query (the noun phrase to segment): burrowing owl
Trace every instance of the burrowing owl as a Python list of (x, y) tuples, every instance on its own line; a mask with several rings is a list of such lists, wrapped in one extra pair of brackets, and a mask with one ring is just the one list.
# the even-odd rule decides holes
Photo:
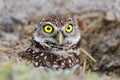
[(32, 36), (32, 43), (28, 49), (27, 49), (25, 54), (23, 54), (19, 55), (23, 58), (33, 62), (36, 68), (37, 67), (41, 66), (54, 69), (71, 69), (75, 66), (80, 66), (80, 43), (81, 39), (80, 34), (80, 30), (78, 26), (73, 19), (73, 18), (63, 15), (50, 15), (43, 17), (40, 21), (35, 27), (35, 29)]

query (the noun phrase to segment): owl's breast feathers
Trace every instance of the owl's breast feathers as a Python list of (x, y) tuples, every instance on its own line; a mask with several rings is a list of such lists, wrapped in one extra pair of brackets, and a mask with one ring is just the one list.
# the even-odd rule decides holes
[[(36, 41), (32, 41), (32, 42), (31, 46), (27, 49), (25, 53), (22, 53), (18, 55), (24, 59), (28, 59), (26, 60), (33, 62), (34, 66), (37, 67), (41, 66), (53, 69), (71, 69), (75, 66), (77, 65), (79, 68), (81, 63), (80, 60), (80, 55), (79, 53), (81, 52), (75, 53), (76, 52), (72, 52), (72, 54), (67, 56), (67, 57), (62, 56), (49, 53), (48, 51), (48, 47), (43, 46), (37, 42)], [(70, 47), (71, 49), (76, 50), (80, 48), (80, 39), (79, 42)], [(66, 54), (65, 52), (64, 54)], [(62, 51), (62, 48), (61, 49)]]

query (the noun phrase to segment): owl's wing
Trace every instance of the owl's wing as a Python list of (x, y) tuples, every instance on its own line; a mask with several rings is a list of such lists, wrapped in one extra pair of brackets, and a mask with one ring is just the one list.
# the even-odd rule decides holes
[(38, 43), (34, 41), (33, 41), (29, 48), (25, 51), (19, 53), (19, 56), (23, 59), (27, 60), (33, 63), (35, 67), (37, 67), (41, 66), (51, 68), (53, 64), (54, 60), (56, 60), (58, 58), (55, 54), (54, 56), (50, 54), (45, 52), (47, 50), (44, 50), (48, 48), (44, 47)]
[[(22, 58), (23, 59), (30, 61), (34, 63), (37, 61), (39, 61), (40, 55), (39, 57), (40, 52), (36, 52), (33, 47), (34, 45), (35, 44), (31, 44), (29, 48), (25, 51), (23, 51), (19, 53), (18, 52), (18, 56)], [(37, 65), (36, 64), (36, 66), (37, 66)], [(38, 66), (39, 66), (39, 65), (38, 64)]]
[(29, 48), (25, 51), (23, 51), (18, 54), (21, 58), (29, 60), (32, 60), (32, 57), (33, 49)]

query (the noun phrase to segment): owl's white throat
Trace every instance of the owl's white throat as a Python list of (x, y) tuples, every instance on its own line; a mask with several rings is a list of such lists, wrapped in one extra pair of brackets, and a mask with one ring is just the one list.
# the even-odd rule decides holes
[(57, 55), (66, 57), (71, 55), (71, 57), (73, 53), (76, 53), (78, 56), (80, 53), (80, 49), (74, 49), (76, 50), (72, 49), (67, 50), (63, 49), (61, 50), (59, 49), (54, 48), (49, 52), (56, 55)]

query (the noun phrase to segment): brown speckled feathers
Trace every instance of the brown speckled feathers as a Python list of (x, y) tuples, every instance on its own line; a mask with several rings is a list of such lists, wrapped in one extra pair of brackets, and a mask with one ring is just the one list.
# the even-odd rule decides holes
[[(32, 43), (28, 49), (23, 53), (21, 53), (18, 55), (24, 59), (28, 59), (27, 60), (32, 62), (36, 68), (40, 66), (49, 68), (54, 69), (71, 69), (75, 66), (81, 67), (80, 66), (81, 62), (80, 61), (80, 35), (79, 28), (75, 23), (73, 20), (73, 19), (63, 15), (51, 15), (43, 17), (37, 25), (34, 32), (33, 33), (32, 39)], [(51, 33), (47, 33), (43, 30), (45, 25), (49, 25), (48, 24), (54, 28), (54, 31)], [(65, 28), (67, 24), (71, 24), (73, 28), (74, 29), (70, 32), (69, 33), (65, 31), (67, 29)], [(62, 43), (60, 44), (56, 41), (58, 41), (58, 35), (63, 35), (59, 37), (61, 38), (62, 36)]]
[(62, 18), (61, 15), (50, 15), (46, 16), (46, 17), (41, 19), (41, 22), (51, 22), (58, 27), (60, 27), (64, 25), (68, 22), (73, 21), (73, 19), (68, 17), (69, 16), (62, 15)]

